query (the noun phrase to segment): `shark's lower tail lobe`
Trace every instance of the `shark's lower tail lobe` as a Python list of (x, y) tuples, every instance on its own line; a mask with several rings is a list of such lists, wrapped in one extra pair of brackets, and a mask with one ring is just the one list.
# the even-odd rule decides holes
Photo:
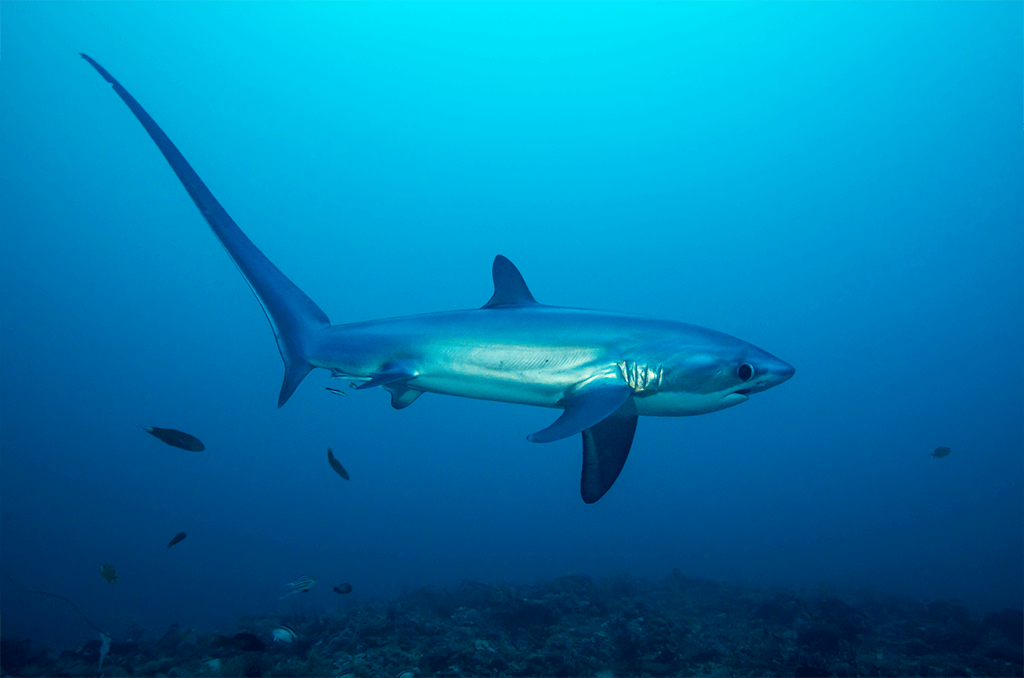
[(282, 406), (313, 367), (309, 360), (319, 331), (330, 324), (326, 314), (276, 267), (248, 238), (238, 227), (176, 147), (152, 118), (118, 81), (88, 55), (81, 54), (113, 88), (139, 121), (156, 144), (258, 299), (273, 329), (285, 367), (284, 381), (279, 396), (278, 407)]

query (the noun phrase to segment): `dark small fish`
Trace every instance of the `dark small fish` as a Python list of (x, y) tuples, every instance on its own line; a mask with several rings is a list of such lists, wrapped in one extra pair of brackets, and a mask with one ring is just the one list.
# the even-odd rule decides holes
[(326, 387), (326, 390), (334, 394), (341, 396), (347, 396), (347, 393), (339, 389), (330, 387)]
[(183, 531), (176, 534), (168, 544), (167, 548), (171, 547), (185, 539), (187, 535), (186, 532)]
[(339, 594), (347, 594), (352, 591), (352, 587), (349, 583), (344, 583), (334, 587), (334, 591)]
[(266, 643), (253, 634), (248, 632), (241, 632), (234, 635), (230, 638), (230, 644), (234, 647), (242, 651), (259, 651), (266, 648)]
[(951, 448), (943, 446), (939, 446), (941, 447), (937, 447), (931, 455), (936, 458), (942, 458), (947, 456), (951, 454)]
[(108, 563), (103, 565), (100, 569), (102, 577), (109, 583), (116, 583), (119, 578), (113, 565)]
[(338, 460), (334, 456), (330, 448), (328, 450), (328, 460), (331, 467), (344, 479), (349, 480), (349, 475)]
[(143, 426), (143, 429), (165, 443), (171, 446), (191, 451), (204, 451), (206, 446), (198, 439), (191, 435), (174, 429), (169, 429), (147, 426)]
[(247, 631), (241, 633), (237, 633), (232, 636), (215, 636), (213, 641), (214, 647), (230, 647), (234, 649), (239, 649), (245, 652), (257, 652), (262, 649), (266, 649), (266, 643)]

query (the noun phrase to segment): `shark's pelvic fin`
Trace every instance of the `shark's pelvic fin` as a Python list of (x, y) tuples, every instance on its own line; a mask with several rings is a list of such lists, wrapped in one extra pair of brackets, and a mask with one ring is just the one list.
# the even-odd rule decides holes
[(409, 387), (407, 381), (416, 377), (415, 371), (402, 363), (393, 363), (386, 366), (379, 372), (370, 375), (370, 380), (360, 383), (353, 383), (352, 387), (357, 390), (362, 390), (380, 386), (391, 394), (391, 406), (396, 409), (403, 409), (409, 406), (421, 395), (422, 391)]
[(401, 365), (392, 364), (381, 371), (370, 375), (370, 380), (353, 385), (353, 389), (362, 390), (380, 386), (395, 384), (398, 382), (404, 382), (415, 377), (414, 372)]
[(581, 481), (581, 496), (586, 503), (594, 503), (608, 491), (619, 475), (629, 453), (636, 429), (638, 418), (636, 406), (633, 398), (629, 397), (624, 404), (610, 416), (599, 423), (582, 432), (583, 446), (583, 459)]
[(491, 298), (482, 308), (489, 308), (538, 305), (530, 292), (521, 274), (512, 262), (502, 255), (496, 255), (492, 267), (492, 273), (495, 289)]
[(571, 393), (563, 399), (564, 412), (552, 425), (528, 436), (529, 441), (539, 443), (555, 441), (581, 432), (594, 426), (616, 412), (632, 395), (632, 389), (626, 384), (615, 381), (603, 381), (587, 385)]
[(391, 394), (391, 406), (395, 409), (403, 409), (412, 403), (424, 392), (407, 386), (405, 382), (394, 382), (382, 386), (382, 388)]
[(149, 134), (258, 299), (273, 329), (285, 367), (285, 375), (277, 406), (282, 406), (313, 367), (309, 360), (314, 350), (319, 329), (330, 325), (326, 314), (276, 267), (242, 232), (160, 127), (118, 81), (88, 55), (81, 54), (113, 88)]

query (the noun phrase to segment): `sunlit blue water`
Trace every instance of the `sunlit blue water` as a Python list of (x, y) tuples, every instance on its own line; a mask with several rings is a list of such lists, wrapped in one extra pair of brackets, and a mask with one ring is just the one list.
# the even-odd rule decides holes
[[(24, 586), (66, 596), (106, 628), (136, 622), (158, 634), (173, 622), (205, 629), (231, 625), (241, 613), (334, 608), (333, 585), (351, 581), (355, 601), (466, 579), (528, 582), (573, 572), (664, 577), (668, 572), (761, 586), (872, 588), (926, 598), (960, 598), (977, 611), (1021, 605), (1024, 594), (1024, 192), (1021, 4), (450, 4), (4, 4), (0, 72), (0, 394), (0, 541), (3, 570)], [(335, 397), (326, 372), (311, 374), (283, 410), (275, 407), (283, 367), (262, 311), (148, 137), (78, 51), (94, 56), (148, 108), (252, 240), (338, 323), (481, 305), (491, 296), (490, 260), (500, 252), (516, 263), (541, 303), (631, 312), (697, 323), (746, 339), (796, 366), (796, 378), (731, 410), (687, 419), (642, 418), (626, 470), (606, 497), (590, 507), (579, 498), (579, 438), (538, 446), (524, 439), (554, 418), (549, 410), (428, 395), (398, 413), (381, 390)], [(17, 591), (2, 580), (3, 633), (66, 644), (97, 635), (62, 602)], [(169, 448), (139, 429), (143, 424), (184, 429), (205, 441), (202, 454)], [(308, 573), (320, 581), (310, 593), (280, 601), (284, 584)], [(325, 462), (329, 445), (352, 475), (346, 483)], [(99, 577), (104, 562), (117, 566), (117, 585)], [(940, 444), (953, 448), (947, 459), (928, 456)], [(182, 529), (189, 537), (170, 550), (166, 542)]]

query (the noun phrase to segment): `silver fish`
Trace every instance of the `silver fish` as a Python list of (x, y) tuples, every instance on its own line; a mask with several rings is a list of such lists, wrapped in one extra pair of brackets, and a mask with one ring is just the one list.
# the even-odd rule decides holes
[(111, 638), (105, 634), (101, 632), (101, 646), (99, 656), (99, 661), (98, 670), (102, 671), (102, 668), (105, 658), (109, 652), (111, 643)]
[(297, 639), (297, 635), (295, 631), (285, 624), (281, 624), (272, 631), (272, 635), (274, 642), (280, 642), (290, 644)]
[(303, 576), (293, 582), (284, 585), (293, 589), (279, 599), (283, 599), (300, 592), (303, 593), (307, 592), (316, 585), (316, 581), (313, 577), (307, 576)]

